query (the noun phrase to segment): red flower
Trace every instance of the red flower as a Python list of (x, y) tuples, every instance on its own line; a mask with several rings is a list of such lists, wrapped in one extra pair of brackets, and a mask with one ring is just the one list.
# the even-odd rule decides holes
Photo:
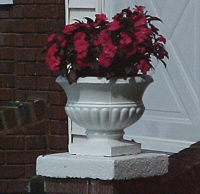
[(144, 13), (143, 12), (146, 7), (144, 6), (139, 6), (135, 5), (135, 11), (140, 13)]
[(114, 21), (109, 23), (109, 27), (108, 30), (113, 31), (118, 30), (120, 27), (121, 29), (121, 27), (118, 21)]
[(147, 41), (150, 40), (150, 36), (148, 35), (150, 35), (152, 31), (150, 29), (146, 28), (140, 28), (139, 31), (138, 30), (135, 34), (136, 40), (137, 38), (138, 43), (141, 43), (145, 41), (146, 39)]
[(107, 42), (107, 43), (103, 48), (102, 53), (99, 55), (98, 60), (99, 64), (104, 67), (106, 67), (106, 68), (110, 66), (114, 58), (116, 52), (116, 48), (115, 47), (111, 42)]
[(86, 35), (85, 33), (81, 32), (77, 32), (76, 34), (75, 32), (74, 38), (75, 42), (76, 40), (85, 39)]
[(96, 25), (98, 25), (105, 22), (107, 19), (108, 21), (108, 19), (105, 14), (96, 14), (95, 17), (96, 17), (95, 21)]
[(147, 72), (148, 71), (150, 70), (150, 67), (148, 63), (146, 62), (148, 61), (142, 60), (141, 59), (137, 67), (138, 70), (142, 70), (140, 71), (145, 75)]
[(66, 45), (67, 41), (63, 36), (59, 36), (58, 35), (57, 40), (60, 44), (61, 48), (64, 48)]
[(50, 69), (54, 71), (58, 71), (60, 68), (60, 57), (56, 56), (57, 57), (53, 56), (47, 56), (45, 60), (46, 64), (48, 65)]
[(120, 42), (122, 45), (126, 44), (124, 45), (129, 44), (132, 42), (132, 38), (130, 37), (128, 33), (124, 32), (120, 32), (120, 33), (122, 40), (121, 38)]
[(103, 52), (109, 56), (109, 57), (113, 58), (116, 52), (116, 50), (115, 46), (108, 42), (108, 44), (104, 47), (103, 48)]
[(87, 51), (87, 50), (89, 46), (90, 45), (86, 42), (85, 38), (86, 36), (85, 34), (81, 32), (77, 32), (74, 37), (74, 44), (75, 50), (78, 54), (79, 53)]
[(48, 55), (55, 55), (56, 53), (57, 52), (58, 52), (57, 46), (54, 42), (53, 46), (52, 44), (51, 47), (48, 49), (47, 54)]
[(68, 35), (69, 35), (75, 30), (79, 27), (79, 23), (77, 21), (76, 23), (68, 25), (66, 25), (62, 31), (64, 33)]
[(101, 66), (106, 68), (110, 66), (113, 60), (110, 56), (109, 58), (109, 54), (103, 53), (102, 52), (99, 56), (99, 60), (98, 61)]
[[(116, 14), (111, 22), (109, 22), (105, 14), (95, 14), (95, 20), (88, 17), (85, 17), (84, 21), (79, 21), (65, 26), (60, 33), (50, 35), (47, 40), (48, 42), (44, 49), (47, 53), (46, 62), (51, 70), (66, 70), (66, 76), (70, 79), (70, 83), (74, 82), (79, 76), (106, 76), (107, 78), (113, 76), (132, 76), (139, 71), (144, 74), (152, 67), (150, 63), (152, 55), (165, 64), (163, 60), (168, 54), (164, 47), (166, 40), (163, 36), (159, 34), (159, 30), (152, 24), (155, 20), (161, 21), (159, 18), (150, 16), (147, 12), (144, 12), (145, 6), (136, 6), (133, 10), (129, 8), (124, 9), (119, 13)], [(73, 76), (69, 76), (70, 72), (73, 72)], [(113, 65), (115, 61), (117, 64)]]
[(146, 24), (146, 17), (143, 17), (138, 20), (134, 22), (134, 27), (136, 27), (141, 26)]
[(53, 35), (48, 36), (47, 41), (49, 42), (53, 41), (54, 37), (55, 39), (56, 34), (51, 34)]
[(98, 36), (98, 39), (96, 40), (94, 40), (93, 44), (96, 46), (102, 45), (102, 46), (108, 42), (112, 41), (111, 40), (110, 36), (109, 35), (106, 30), (104, 30), (100, 32)]
[(125, 54), (130, 56), (136, 53), (137, 49), (136, 47), (137, 43), (136, 42), (132, 42), (134, 43), (122, 46), (122, 49)]

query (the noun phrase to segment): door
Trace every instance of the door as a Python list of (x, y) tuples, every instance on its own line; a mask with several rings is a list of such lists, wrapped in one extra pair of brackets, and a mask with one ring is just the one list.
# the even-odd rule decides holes
[[(200, 24), (199, 20), (200, 16), (200, 1), (196, 0), (180, 0), (167, 0), (122, 0), (105, 0), (105, 5), (104, 10), (110, 18), (122, 9), (128, 7), (134, 7), (134, 5), (144, 5), (149, 14), (157, 16), (163, 20), (163, 23), (154, 23), (160, 30), (161, 34), (165, 36), (167, 40), (166, 48), (169, 53), (170, 59), (166, 60), (167, 68), (165, 69), (162, 64), (158, 64), (155, 61), (156, 70), (149, 73), (153, 76), (155, 82), (149, 86), (144, 96), (144, 103), (146, 107), (146, 110), (142, 118), (135, 124), (127, 129), (126, 130), (125, 139), (134, 139), (134, 140), (142, 143), (142, 147), (146, 149), (157, 150), (172, 152), (176, 152), (186, 147), (195, 142), (200, 140), (200, 108), (199, 104), (200, 92), (199, 93), (200, 87), (199, 73), (200, 61), (199, 57), (200, 53)], [(72, 128), (75, 134), (76, 133), (84, 134), (84, 130), (76, 126), (72, 122)]]

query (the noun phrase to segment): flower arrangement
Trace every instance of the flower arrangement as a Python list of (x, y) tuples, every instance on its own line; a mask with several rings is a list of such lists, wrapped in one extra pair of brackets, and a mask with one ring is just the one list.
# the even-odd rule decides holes
[(45, 47), (45, 51), (47, 52), (46, 63), (51, 70), (59, 71), (66, 76), (70, 83), (76, 82), (79, 77), (92, 76), (105, 77), (109, 79), (112, 77), (129, 77), (134, 76), (139, 73), (145, 74), (153, 67), (151, 57), (153, 56), (162, 62), (166, 67), (166, 63), (162, 60), (166, 57), (168, 58), (168, 53), (164, 47), (166, 40), (163, 36), (159, 34), (159, 29), (152, 24), (152, 21), (161, 21), (159, 18), (148, 15), (144, 6), (134, 6), (133, 11), (129, 8), (125, 9), (115, 15), (110, 23), (105, 14), (95, 14), (95, 21), (85, 16), (85, 22), (77, 20), (73, 23), (65, 26), (60, 33), (51, 35), (47, 38), (48, 43)]

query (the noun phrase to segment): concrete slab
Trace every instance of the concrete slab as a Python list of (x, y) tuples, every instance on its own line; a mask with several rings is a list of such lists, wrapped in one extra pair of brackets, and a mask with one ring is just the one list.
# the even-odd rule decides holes
[(130, 179), (160, 175), (162, 175), (168, 172), (168, 157), (166, 154), (154, 153), (143, 153), (134, 155), (130, 155), (113, 157), (105, 157), (89, 156), (71, 155), (68, 153), (59, 153), (55, 154), (40, 156), (37, 158), (36, 171), (37, 175), (49, 177), (60, 178), (88, 178), (106, 180), (121, 180)]

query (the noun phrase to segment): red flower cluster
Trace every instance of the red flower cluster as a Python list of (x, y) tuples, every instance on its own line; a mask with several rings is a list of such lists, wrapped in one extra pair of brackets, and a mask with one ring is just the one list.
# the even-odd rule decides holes
[(46, 48), (47, 53), (46, 62), (50, 69), (64, 71), (70, 82), (74, 82), (81, 76), (101, 76), (109, 78), (116, 76), (123, 77), (133, 76), (139, 73), (145, 74), (153, 67), (151, 63), (151, 57), (154, 56), (166, 66), (165, 62), (163, 60), (166, 56), (168, 59), (168, 54), (164, 47), (166, 40), (163, 36), (158, 33), (159, 31), (152, 23), (153, 20), (161, 21), (159, 18), (150, 16), (144, 11), (145, 7), (136, 5), (132, 12), (130, 8), (128, 8), (123, 10), (114, 16), (112, 21), (109, 23), (105, 14), (96, 14), (95, 20), (86, 17), (86, 22), (77, 21), (74, 23), (65, 26), (60, 33), (51, 35), (48, 38), (48, 44)]

